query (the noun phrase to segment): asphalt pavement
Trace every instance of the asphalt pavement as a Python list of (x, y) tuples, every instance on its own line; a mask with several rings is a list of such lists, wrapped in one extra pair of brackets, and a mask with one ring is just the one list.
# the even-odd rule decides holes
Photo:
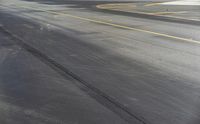
[[(0, 123), (5, 124), (200, 124), (200, 75), (200, 28), (198, 24), (190, 24), (177, 21), (175, 22), (168, 19), (158, 19), (126, 13), (126, 14), (108, 11), (103, 11), (95, 7), (100, 4), (117, 3), (114, 1), (74, 1), (60, 0), (56, 1), (50, 0), (2, 0), (0, 4), (0, 116)], [(149, 4), (152, 2), (145, 1), (130, 1), (133, 3)], [(156, 2), (164, 2), (162, 1), (153, 1)]]

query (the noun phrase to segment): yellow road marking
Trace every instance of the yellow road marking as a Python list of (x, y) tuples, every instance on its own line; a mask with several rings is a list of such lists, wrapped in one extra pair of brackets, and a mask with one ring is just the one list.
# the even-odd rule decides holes
[(164, 2), (158, 2), (156, 3), (145, 4), (144, 6), (149, 7), (147, 6), (152, 6), (159, 5)]
[(117, 3), (115, 4), (101, 4), (96, 6), (97, 8), (106, 9), (111, 8), (109, 9), (118, 8), (136, 8), (137, 6), (131, 3)]
[[(176, 19), (184, 20), (193, 21), (200, 21), (199, 19), (194, 19), (196, 18), (191, 19), (190, 17), (190, 19), (178, 16), (173, 16), (175, 15), (171, 16), (168, 15), (164, 14), (166, 15), (162, 14), (164, 15), (160, 14), (156, 14), (156, 12), (154, 13), (150, 13), (139, 11), (134, 11), (134, 13), (143, 14), (156, 16), (163, 17), (168, 17)], [(115, 10), (125, 12), (130, 12), (132, 11), (125, 10), (114, 8), (106, 8), (106, 6), (105, 5), (107, 4), (101, 4), (96, 6), (99, 10), (100, 9)], [(159, 3), (154, 3), (143, 5), (145, 6), (158, 5), (162, 3), (163, 2)], [(180, 11), (178, 12), (172, 12), (168, 14), (185, 13), (188, 11)], [(113, 3), (112, 5), (114, 5)], [(159, 13), (158, 11), (157, 13)], [(160, 13), (162, 13), (161, 11)]]
[(151, 34), (164, 37), (174, 39), (183, 41), (190, 42), (198, 44), (200, 44), (200, 41), (191, 39), (185, 38), (180, 37), (166, 34), (162, 33), (155, 32), (153, 31), (147, 30), (136, 28), (131, 27), (117, 24), (112, 23), (104, 21), (97, 20), (83, 17), (69, 14), (56, 12), (50, 11), (43, 9), (37, 9), (30, 7), (19, 6), (27, 9), (31, 9), (40, 11), (50, 13), (52, 14), (63, 15), (63, 16), (75, 18), (81, 20), (93, 22), (95, 23), (102, 24), (115, 27), (125, 29), (127, 29), (131, 30), (145, 33), (150, 34)]
[[(187, 11), (181, 11), (171, 12), (173, 11), (169, 12), (170, 11), (166, 12), (154, 12), (152, 13), (148, 12), (150, 13), (139, 11), (134, 11), (134, 13), (143, 14), (149, 15), (160, 16), (165, 15), (166, 18), (167, 16), (166, 15), (178, 14), (187, 13)], [(100, 7), (100, 9), (104, 9), (113, 10), (125, 12), (132, 12), (133, 8), (132, 10), (127, 8), (122, 10), (121, 8), (105, 8), (101, 7), (103, 8)], [(175, 16), (171, 16), (175, 18), (177, 17)]]
[(175, 14), (187, 13), (187, 11), (178, 11), (176, 12), (158, 12), (150, 13), (148, 14), (157, 15), (162, 15)]
[(131, 11), (136, 8), (138, 7), (134, 4), (130, 3), (118, 3), (116, 4), (101, 4), (96, 6), (97, 8), (104, 9), (118, 10), (125, 11)]

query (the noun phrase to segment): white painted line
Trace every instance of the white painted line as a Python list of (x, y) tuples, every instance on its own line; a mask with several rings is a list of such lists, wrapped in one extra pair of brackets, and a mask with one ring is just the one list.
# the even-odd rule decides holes
[(179, 0), (177, 1), (167, 2), (161, 3), (159, 4), (166, 5), (181, 5), (192, 6), (190, 5), (195, 6), (200, 6), (200, 0)]

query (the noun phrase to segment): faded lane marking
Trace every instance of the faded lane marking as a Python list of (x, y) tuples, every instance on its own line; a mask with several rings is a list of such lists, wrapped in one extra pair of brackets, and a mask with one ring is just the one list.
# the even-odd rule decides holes
[(163, 3), (164, 2), (157, 2), (155, 3), (151, 3), (143, 5), (147, 7), (152, 6), (159, 5)]
[(148, 14), (155, 15), (165, 15), (178, 14), (187, 13), (187, 11), (178, 11), (176, 12), (158, 12), (150, 13)]
[(200, 6), (200, 0), (179, 0), (175, 1), (165, 2), (161, 3), (164, 5), (178, 5), (191, 6)]
[[(157, 12), (151, 13), (140, 11), (139, 11), (135, 9), (135, 11), (129, 11), (127, 6), (125, 9), (111, 8), (106, 8), (106, 6), (105, 6), (106, 4), (101, 4), (96, 6), (98, 9), (111, 10), (116, 11), (127, 12), (140, 14), (149, 15), (160, 17), (166, 17), (176, 19), (190, 21), (195, 21), (200, 22), (200, 20), (198, 19), (193, 18), (191, 19), (190, 17), (190, 19), (178, 16), (170, 16), (173, 14), (177, 14), (186, 13), (189, 11), (184, 11), (168, 12)], [(159, 5), (163, 4), (163, 2), (161, 3), (152, 3), (144, 5), (144, 7)], [(164, 14), (155, 14), (157, 13), (166, 13)], [(137, 6), (135, 6), (135, 8), (140, 8)], [(113, 2), (112, 7), (114, 4)], [(131, 9), (134, 10), (134, 8)]]
[(118, 3), (114, 4), (102, 4), (95, 6), (98, 8), (103, 8), (101, 9), (105, 8), (106, 10), (106, 8), (113, 9), (118, 9), (122, 8), (120, 9), (125, 8), (134, 8), (138, 7), (134, 4), (130, 3)]
[(155, 32), (153, 31), (147, 30), (136, 28), (131, 27), (123, 25), (116, 24), (104, 21), (97, 20), (83, 17), (69, 14), (65, 13), (59, 13), (54, 11), (50, 11), (43, 9), (38, 9), (30, 7), (20, 6), (18, 7), (23, 8), (35, 10), (43, 12), (47, 12), (48, 13), (60, 15), (73, 18), (86, 21), (93, 22), (98, 24), (102, 24), (115, 27), (125, 29), (141, 32), (154, 35), (160, 36), (164, 37), (178, 40), (183, 41), (199, 44), (200, 44), (200, 41), (191, 39), (185, 38), (180, 37), (166, 34), (162, 33)]

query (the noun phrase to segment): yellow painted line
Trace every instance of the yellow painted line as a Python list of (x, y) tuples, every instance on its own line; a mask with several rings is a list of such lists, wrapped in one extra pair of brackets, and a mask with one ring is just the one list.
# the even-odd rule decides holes
[[(166, 12), (154, 12), (152, 13), (148, 12), (150, 13), (139, 11), (134, 11), (134, 13), (143, 14), (157, 16), (161, 16), (168, 17), (166, 15), (178, 14), (187, 13), (187, 11), (183, 11), (169, 12), (170, 11)], [(130, 12), (131, 14), (132, 10), (124, 9), (123, 10), (119, 8), (107, 8), (105, 9), (118, 11), (125, 12)], [(178, 17), (176, 16), (171, 16), (174, 17)], [(103, 9), (105, 8), (100, 8)]]
[(148, 7), (151, 6), (159, 5), (164, 2), (159, 2), (155, 3), (145, 4), (144, 6)]
[(181, 17), (175, 16), (167, 16), (169, 15), (163, 17), (169, 17), (177, 19), (181, 19), (191, 21), (196, 21), (200, 22), (200, 19), (196, 19), (192, 18), (194, 19), (189, 19)]
[[(167, 17), (177, 19), (191, 21), (199, 21), (200, 23), (200, 19), (198, 19), (190, 18), (190, 19), (178, 16), (174, 16), (173, 14), (173, 16), (167, 15), (161, 15), (157, 14), (157, 15), (154, 13), (150, 13), (139, 11), (134, 11), (134, 13), (143, 14), (156, 16), (161, 17)], [(113, 8), (115, 9), (109, 8), (105, 8), (107, 7), (97, 5), (96, 7), (99, 9), (112, 10), (120, 11), (125, 12), (130, 12), (131, 14), (131, 11), (121, 10), (122, 9), (117, 9)], [(183, 13), (185, 12), (183, 11), (182, 11)], [(158, 2), (157, 4), (159, 4)], [(181, 13), (180, 11), (179, 13)]]
[(153, 31), (147, 30), (136, 28), (131, 27), (123, 25), (116, 24), (104, 21), (97, 20), (83, 17), (69, 14), (56, 12), (50, 11), (43, 9), (38, 9), (30, 7), (28, 7), (20, 6), (21, 8), (24, 7), (23, 8), (36, 10), (49, 13), (54, 14), (62, 15), (68, 17), (70, 17), (81, 20), (92, 22), (100, 24), (102, 24), (115, 27), (125, 29), (141, 32), (149, 34), (151, 34), (164, 37), (174, 39), (183, 41), (188, 42), (199, 44), (200, 44), (200, 41), (191, 39), (185, 38), (180, 37), (166, 34), (162, 33), (155, 32)]
[(176, 14), (187, 13), (187, 11), (179, 11), (175, 12), (158, 12), (150, 13), (148, 14), (157, 15), (163, 15), (172, 14)]
[(115, 4), (104, 4), (96, 5), (97, 8), (106, 9), (120, 8), (136, 8), (137, 6), (131, 3), (117, 3)]

